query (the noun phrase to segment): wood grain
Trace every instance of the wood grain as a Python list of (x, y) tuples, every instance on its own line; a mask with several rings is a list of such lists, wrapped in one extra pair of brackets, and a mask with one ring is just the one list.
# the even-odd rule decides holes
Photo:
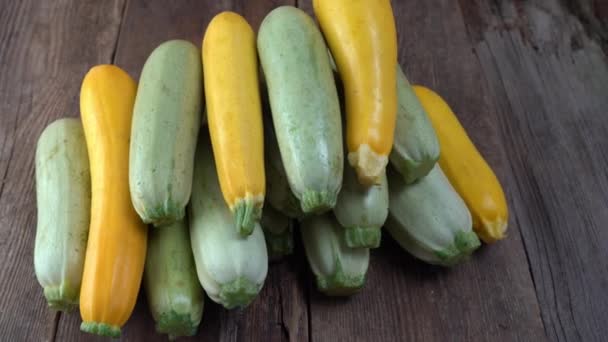
[[(381, 248), (373, 251), (367, 285), (361, 293), (349, 300), (328, 299), (313, 292), (311, 298), (311, 334), (314, 341), (344, 341), (359, 335), (362, 340), (411, 341), (544, 340), (544, 333), (536, 298), (516, 220), (511, 219), (508, 239), (495, 245), (486, 246), (467, 263), (452, 270), (429, 267), (415, 260), (400, 249), (385, 232)], [(427, 1), (421, 2), (393, 1), (393, 9), (397, 22), (400, 62), (411, 81), (429, 86), (437, 91), (451, 104), (474, 141), (495, 170), (507, 189), (510, 204), (514, 200), (509, 191), (509, 169), (498, 133), (499, 129), (494, 113), (496, 108), (485, 89), (483, 70), (473, 54), (458, 4), (452, 1)], [(310, 4), (300, 0), (300, 6), (305, 5), (310, 9)]]
[(118, 0), (100, 3), (95, 1), (24, 1), (0, 1), (0, 212), (0, 299), (0, 332), (3, 340), (18, 341), (52, 340), (59, 315), (46, 308), (46, 302), (34, 274), (33, 253), (36, 219), (34, 180), (34, 155), (36, 142), (43, 128), (54, 119), (65, 116), (76, 116), (78, 112), (78, 97), (81, 79), (92, 64), (111, 62), (111, 54), (118, 31), (122, 1)]
[[(114, 63), (122, 67), (134, 77), (138, 77), (145, 61), (154, 48), (166, 40), (175, 39), (186, 39), (200, 47), (203, 34), (208, 23), (215, 15), (224, 10), (231, 10), (242, 14), (256, 30), (266, 13), (282, 4), (290, 4), (290, 1), (189, 1), (169, 2), (134, 0), (129, 0), (126, 7), (115, 54)], [(271, 266), (264, 288), (258, 298), (247, 309), (228, 311), (207, 299), (201, 324), (198, 335), (188, 340), (231, 341), (278, 341), (307, 339), (308, 323), (304, 284), (298, 277), (295, 264), (302, 268), (302, 258)], [(165, 341), (166, 337), (155, 333), (154, 322), (148, 310), (145, 298), (141, 293), (137, 306), (130, 320), (123, 329), (122, 341)], [(79, 331), (80, 318), (78, 314), (62, 317), (57, 333), (57, 341), (78, 341), (89, 336)]]
[(506, 146), (515, 182), (511, 188), (518, 199), (513, 209), (520, 224), (547, 335), (554, 341), (578, 340), (589, 341), (602, 341), (608, 332), (608, 295), (606, 291), (608, 263), (608, 183), (608, 138), (608, 69), (606, 58), (597, 42), (588, 38), (582, 24), (557, 1), (531, 1), (516, 7), (508, 3), (494, 7), (478, 2), (465, 9), (481, 20), (466, 22), (476, 38), (475, 47), (490, 86), (489, 90), (500, 104), (498, 113), (502, 138)]

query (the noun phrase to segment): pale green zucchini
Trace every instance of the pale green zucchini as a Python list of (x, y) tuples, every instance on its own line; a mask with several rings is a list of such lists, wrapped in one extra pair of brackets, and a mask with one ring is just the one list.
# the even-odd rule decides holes
[(160, 45), (149, 56), (142, 70), (134, 107), (130, 148), (129, 180), (131, 195), (134, 207), (144, 222), (157, 226), (171, 223), (184, 217), (185, 209), (191, 194), (194, 155), (201, 118), (202, 84), (202, 69), (199, 50), (189, 42), (181, 40), (171, 40)]
[(388, 213), (389, 202), (388, 187), (385, 171), (382, 173), (379, 184), (366, 187), (359, 183), (354, 169), (350, 167), (345, 167), (343, 183), (336, 205), (333, 211), (339, 223), (344, 229), (345, 240), (347, 245), (352, 248), (360, 247), (373, 248), (379, 247), (381, 239), (381, 228), (385, 223)]
[(266, 277), (268, 268), (268, 256), (263, 231), (257, 222), (252, 233), (246, 237), (241, 236), (236, 229), (236, 224), (233, 216), (225, 202), (221, 192), (209, 136), (205, 133), (200, 137), (196, 153), (192, 195), (190, 207), (190, 238), (199, 280), (208, 296), (215, 302), (221, 304), (228, 309), (246, 306), (254, 300), (262, 287)]
[(34, 252), (34, 265), (36, 277), (43, 288), (48, 305), (54, 310), (71, 310), (78, 306), (80, 289), (90, 222), (91, 189), (89, 163), (85, 138), (82, 125), (79, 119), (71, 118), (64, 118), (51, 123), (43, 132), (38, 140), (35, 161), (37, 206), (38, 212)]
[(293, 231), (291, 219), (269, 206), (264, 207), (260, 224), (261, 224), (264, 234), (269, 256), (271, 260), (276, 260), (292, 253), (293, 249)]
[(276, 139), (272, 124), (269, 123), (264, 125), (265, 133), (265, 168), (267, 176), (266, 179), (266, 198), (271, 206), (285, 215), (292, 218), (300, 218), (304, 216), (301, 207), (300, 202), (293, 193), (289, 185)]
[(397, 65), (397, 86), (398, 104), (396, 125), (393, 146), (389, 158), (391, 163), (403, 177), (405, 182), (409, 184), (423, 177), (429, 173), (439, 158), (440, 150), (438, 140), (430, 120), (427, 114), (414, 92), (413, 89), (399, 65)]
[(168, 334), (170, 338), (195, 335), (202, 317), (204, 304), (204, 293), (198, 280), (190, 242), (188, 225), (181, 220), (160, 229), (156, 229), (149, 232), (144, 278), (144, 285), (150, 310), (155, 321), (157, 332)]
[(390, 168), (388, 173), (390, 200), (389, 216), (385, 227), (393, 238), (407, 251), (416, 257), (428, 263), (446, 266), (452, 266), (465, 260), (480, 246), (480, 242), (473, 230), (471, 215), (464, 202), (449, 182), (441, 169), (437, 164), (427, 176), (412, 184), (406, 185), (402, 177)]
[(326, 46), (319, 30), (312, 19), (304, 12), (294, 7), (284, 6), (270, 12), (261, 24), (257, 42), (260, 59), (268, 88), (274, 126), (282, 160), (290, 186), (295, 196), (299, 199), (303, 213), (322, 213), (334, 207), (342, 181), (343, 164), (342, 133), (339, 102)]
[(369, 248), (352, 248), (348, 247), (344, 238), (343, 229), (330, 212), (322, 215), (308, 217), (302, 221), (300, 230), (305, 251), (311, 269), (315, 276), (317, 287), (321, 292), (331, 296), (343, 296), (350, 295), (358, 291), (364, 286), (369, 263)]

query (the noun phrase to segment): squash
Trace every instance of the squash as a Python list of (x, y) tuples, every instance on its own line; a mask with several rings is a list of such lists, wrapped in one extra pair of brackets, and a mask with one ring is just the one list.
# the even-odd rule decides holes
[(504, 238), (508, 223), (508, 206), (502, 187), (494, 172), (479, 152), (448, 105), (438, 94), (427, 88), (419, 86), (414, 86), (415, 93), (428, 113), (439, 138), (439, 143), (442, 151), (439, 163), (450, 181), (467, 205), (472, 215), (474, 230), (485, 243), (492, 243)]
[(156, 323), (156, 332), (169, 334), (170, 339), (182, 336), (192, 336), (196, 333), (202, 317), (204, 304), (204, 293), (198, 280), (190, 242), (188, 225), (183, 219), (170, 225), (150, 231), (144, 276), (144, 286), (150, 311)]
[(479, 240), (472, 230), (471, 216), (464, 202), (452, 187), (437, 163), (429, 174), (415, 183), (406, 185), (402, 177), (390, 167), (388, 174), (390, 201), (389, 214), (385, 227), (391, 236), (407, 251), (416, 257), (428, 263), (444, 266), (452, 266), (464, 261), (480, 246)]
[(397, 65), (397, 82), (398, 104), (397, 117), (393, 147), (389, 158), (391, 163), (400, 174), (404, 177), (404, 181), (409, 184), (427, 175), (434, 166), (439, 158), (440, 154), (439, 142), (432, 124), (424, 108), (416, 96), (413, 89), (399, 65)]
[(222, 12), (213, 18), (206, 30), (202, 45), (202, 58), (204, 73), (204, 83), (207, 106), (207, 118), (220, 184), (224, 199), (235, 216), (236, 228), (240, 234), (246, 236), (252, 233), (261, 216), (265, 193), (265, 184), (263, 128), (258, 78), (258, 71), (254, 32), (244, 18), (234, 12)]
[(131, 314), (135, 305), (143, 274), (147, 243), (147, 229), (132, 206), (128, 180), (129, 144), (133, 106), (136, 93), (136, 83), (125, 71), (113, 65), (99, 65), (91, 69), (86, 75), (83, 81), (80, 96), (80, 107), (90, 163), (92, 191), (91, 208), (91, 218), (80, 297), (80, 311), (83, 322), (80, 328), (86, 332), (115, 337), (120, 336), (120, 330)]
[(356, 293), (364, 286), (369, 263), (369, 248), (351, 248), (347, 246), (342, 228), (330, 212), (322, 215), (311, 216), (301, 221), (301, 236), (307, 258), (312, 271), (316, 279), (317, 288), (322, 292), (331, 296), (347, 296)]
[(319, 214), (333, 209), (342, 182), (343, 162), (342, 135), (339, 101), (328, 54), (322, 35), (310, 17), (299, 9), (287, 5), (274, 10), (267, 15), (260, 27), (257, 44), (264, 75), (267, 85), (274, 127), (283, 164), (292, 192), (299, 199), (303, 214)]
[(366, 186), (379, 183), (388, 161), (388, 157), (392, 147), (396, 122), (397, 98), (395, 65), (397, 64), (397, 36), (390, 0), (313, 0), (314, 11), (329, 46), (344, 85), (347, 120), (346, 136), (348, 151), (348, 159), (351, 166), (355, 168), (360, 182)]
[(143, 68), (135, 101), (131, 134), (129, 172), (129, 183), (133, 205), (144, 222), (158, 226), (172, 223), (183, 218), (185, 214), (185, 208), (190, 198), (195, 149), (200, 125), (202, 89), (202, 69), (198, 50), (192, 43), (181, 40), (172, 40), (159, 45), (149, 56)]
[(255, 222), (253, 232), (247, 236), (240, 235), (235, 228), (235, 219), (223, 200), (215, 165), (210, 141), (207, 134), (201, 134), (196, 153), (192, 196), (190, 206), (190, 238), (199, 281), (211, 299), (229, 309), (247, 306), (256, 298), (264, 283), (268, 269), (268, 254), (263, 232), (259, 224)]
[(91, 188), (88, 156), (83, 129), (80, 120), (75, 118), (63, 118), (52, 123), (45, 128), (38, 141), (36, 151), (36, 193), (38, 213), (34, 253), (34, 265), (36, 277), (43, 288), (48, 305), (53, 309), (69, 311), (77, 307), (83, 270), (90, 219)]
[(292, 254), (293, 250), (293, 233), (292, 220), (275, 209), (271, 206), (266, 206), (263, 211), (262, 218), (260, 223), (263, 230), (269, 256), (271, 260), (277, 260), (285, 256)]

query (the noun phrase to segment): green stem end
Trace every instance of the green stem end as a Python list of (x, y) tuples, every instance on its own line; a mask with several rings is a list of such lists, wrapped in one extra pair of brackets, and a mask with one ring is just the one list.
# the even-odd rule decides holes
[(381, 240), (381, 231), (380, 227), (349, 227), (345, 229), (345, 238), (347, 246), (351, 248), (378, 248), (380, 244)]
[(260, 220), (262, 213), (262, 206), (255, 202), (252, 198), (248, 198), (240, 201), (235, 204), (233, 211), (236, 223), (237, 230), (240, 235), (244, 237), (249, 236), (253, 231), (256, 223)]
[(82, 322), (80, 328), (81, 331), (93, 334), (114, 338), (119, 338), (121, 332), (120, 327), (111, 325), (105, 323), (91, 322)]
[(220, 301), (225, 308), (230, 309), (238, 307), (245, 307), (253, 301), (259, 292), (261, 286), (258, 285), (243, 277), (240, 277), (229, 283), (222, 285), (219, 294)]
[(327, 191), (307, 191), (302, 194), (301, 199), (301, 205), (302, 211), (306, 214), (321, 214), (332, 209), (336, 205), (337, 196), (335, 193), (331, 193)]

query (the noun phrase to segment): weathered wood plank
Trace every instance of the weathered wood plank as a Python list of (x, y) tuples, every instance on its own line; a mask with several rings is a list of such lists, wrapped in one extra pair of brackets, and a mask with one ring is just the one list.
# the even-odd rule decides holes
[[(314, 292), (311, 299), (311, 334), (314, 341), (346, 341), (356, 336), (359, 340), (395, 341), (456, 340), (472, 341), (481, 340), (543, 340), (545, 337), (535, 294), (519, 232), (517, 217), (512, 217), (508, 239), (492, 246), (485, 246), (467, 263), (452, 270), (446, 270), (424, 265), (406, 254), (384, 233), (382, 248), (373, 251), (367, 286), (361, 293), (347, 300), (325, 298)], [(439, 92), (452, 106), (478, 146), (496, 171), (505, 186), (510, 203), (514, 202), (511, 189), (510, 171), (498, 133), (500, 128), (494, 115), (495, 105), (487, 92), (482, 69), (473, 53), (457, 1), (393, 1), (393, 8), (397, 22), (400, 61), (411, 81), (429, 86)], [(310, 10), (310, 1), (300, 1), (299, 5)]]
[[(190, 340), (229, 341), (262, 341), (307, 340), (308, 320), (304, 286), (305, 282), (298, 278), (297, 270), (304, 267), (302, 258), (293, 258), (275, 265), (271, 265), (266, 283), (259, 297), (247, 309), (228, 311), (207, 299), (201, 324), (198, 335)], [(153, 49), (161, 43), (170, 39), (186, 39), (200, 47), (205, 28), (214, 15), (224, 10), (231, 10), (242, 14), (256, 30), (264, 16), (273, 8), (282, 4), (290, 4), (294, 1), (190, 1), (168, 2), (136, 0), (129, 0), (121, 27), (114, 63), (124, 68), (134, 77), (138, 77), (145, 60)], [(148, 311), (147, 304), (142, 291), (135, 311), (123, 331), (122, 341), (165, 341), (166, 337), (155, 333), (153, 320)], [(79, 332), (80, 316), (75, 314), (62, 317), (57, 335), (57, 341), (77, 341), (91, 337)]]
[(34, 274), (33, 263), (33, 253), (36, 219), (34, 180), (34, 154), (37, 139), (45, 126), (55, 119), (65, 116), (74, 116), (78, 114), (78, 96), (82, 77), (91, 64), (109, 62), (118, 30), (122, 0), (100, 2), (59, 0), (55, 1), (4, 1), (0, 3), (0, 204), (0, 291), (0, 332), (3, 340), (18, 341), (52, 340), (59, 315), (46, 308), (46, 303)]
[(608, 60), (598, 44), (589, 38), (579, 20), (567, 12), (560, 1), (530, 1), (515, 6), (509, 2), (491, 7), (482, 2), (462, 2), (471, 35), (477, 38), (475, 48), (489, 83), (489, 91), (500, 103), (498, 114), (502, 136), (515, 180), (513, 190), (518, 198), (513, 209), (520, 224), (547, 335), (554, 341), (578, 340), (602, 341), (608, 333), (608, 294), (605, 289), (608, 279), (608, 183), (608, 115)]

